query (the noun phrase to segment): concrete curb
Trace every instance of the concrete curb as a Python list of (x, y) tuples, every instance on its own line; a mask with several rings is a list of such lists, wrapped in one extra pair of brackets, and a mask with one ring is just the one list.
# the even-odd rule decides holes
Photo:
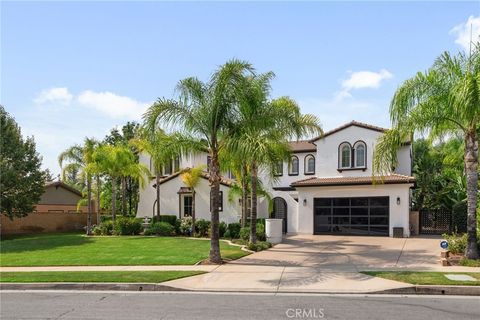
[(0, 290), (81, 290), (104, 291), (189, 291), (183, 289), (167, 286), (161, 284), (147, 283), (57, 283), (51, 282), (53, 283), (0, 283)]
[(165, 291), (205, 292), (254, 293), (298, 293), (313, 294), (317, 293), (322, 294), (383, 294), (414, 295), (452, 295), (475, 296), (480, 296), (480, 286), (435, 286), (423, 285), (376, 291), (361, 292), (357, 291), (347, 292), (324, 292), (320, 291), (316, 292), (312, 291), (277, 291), (245, 290), (238, 291), (228, 290), (208, 290), (202, 291), (183, 289), (160, 284), (148, 283), (55, 283), (0, 283), (0, 290), (73, 290), (108, 291)]

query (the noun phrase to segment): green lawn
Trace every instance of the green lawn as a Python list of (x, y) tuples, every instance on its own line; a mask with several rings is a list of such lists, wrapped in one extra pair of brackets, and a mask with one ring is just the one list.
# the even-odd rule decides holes
[[(369, 275), (383, 278), (418, 285), (463, 285), (480, 286), (480, 273), (473, 273), (435, 272), (417, 272), (375, 271), (371, 271), (362, 273)], [(445, 277), (444, 274), (460, 274), (469, 275), (479, 280), (475, 282), (463, 281), (457, 281), (451, 280)]]
[(204, 272), (198, 271), (117, 271), (107, 272), (103, 271), (99, 272), (95, 271), (77, 272), (62, 272), (0, 272), (0, 282), (16, 282), (20, 283), (43, 282), (101, 282), (156, 283), (201, 274)]
[[(87, 237), (82, 234), (48, 234), (46, 235), (34, 235), (14, 237), (0, 242), (0, 266), (59, 266), (88, 265), (192, 265), (208, 257), (211, 241), (172, 237), (153, 237), (133, 236)], [(248, 254), (236, 246), (231, 246), (221, 241), (221, 251), (223, 258), (236, 259)]]

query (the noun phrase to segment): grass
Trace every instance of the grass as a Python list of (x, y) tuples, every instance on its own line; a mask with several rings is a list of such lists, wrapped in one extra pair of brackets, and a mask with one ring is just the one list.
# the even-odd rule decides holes
[(461, 266), (472, 267), (480, 267), (480, 260), (471, 259), (463, 258), (459, 261), (459, 265)]
[[(459, 285), (480, 286), (480, 273), (458, 273), (450, 272), (452, 273), (434, 272), (416, 272), (376, 271), (369, 271), (367, 272), (362, 272), (362, 273), (373, 276), (417, 285)], [(469, 275), (479, 280), (475, 282), (471, 281), (457, 281), (451, 280), (445, 277), (445, 274), (456, 274)]]
[(65, 272), (59, 271), (57, 272), (0, 272), (0, 281), (3, 282), (28, 283), (39, 282), (106, 282), (129, 283), (157, 283), (195, 275), (204, 273), (200, 271), (114, 271), (110, 272), (106, 271), (96, 272), (98, 271), (72, 272)]
[[(210, 250), (210, 241), (175, 237), (114, 236), (104, 237), (87, 237), (82, 234), (45, 234), (39, 235), (19, 236), (0, 241), (0, 266), (56, 266), (101, 265), (192, 265), (207, 258)], [(248, 255), (237, 246), (233, 246), (221, 241), (222, 258), (235, 259)]]

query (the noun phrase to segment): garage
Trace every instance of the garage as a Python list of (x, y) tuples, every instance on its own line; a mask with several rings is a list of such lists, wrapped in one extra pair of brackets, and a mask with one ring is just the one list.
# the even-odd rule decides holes
[(386, 197), (346, 197), (324, 198), (314, 198), (314, 234), (337, 234), (360, 235), (370, 235), (389, 236), (389, 196)]

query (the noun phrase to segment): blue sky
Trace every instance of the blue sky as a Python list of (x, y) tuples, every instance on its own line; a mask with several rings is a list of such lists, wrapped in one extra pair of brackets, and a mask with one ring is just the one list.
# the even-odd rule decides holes
[(381, 126), (389, 126), (388, 107), (390, 99), (399, 84), (419, 71), (425, 70), (442, 51), (460, 51), (467, 45), (471, 25), (476, 38), (480, 33), (480, 2), (411, 2), (399, 3), (377, 2), (302, 2), (250, 2), (242, 3), (220, 2), (199, 3), (143, 2), (1, 2), (1, 103), (16, 119), (25, 135), (34, 135), (38, 150), (44, 158), (44, 165), (56, 174), (60, 171), (56, 159), (59, 153), (72, 144), (81, 142), (84, 136), (103, 138), (111, 128), (131, 120), (139, 120), (143, 111), (158, 97), (172, 97), (175, 84), (180, 79), (193, 75), (205, 80), (216, 67), (232, 57), (248, 60), (261, 72), (274, 70), (273, 97), (287, 95), (297, 100), (304, 112), (318, 115), (327, 130), (354, 119)]

